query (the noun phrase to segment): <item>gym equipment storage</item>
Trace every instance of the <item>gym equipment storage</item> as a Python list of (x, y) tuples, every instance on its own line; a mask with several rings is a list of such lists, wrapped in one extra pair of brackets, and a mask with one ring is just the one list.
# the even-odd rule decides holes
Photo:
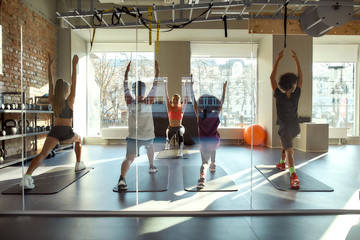
[[(21, 162), (23, 158), (25, 161), (34, 158), (42, 150), (37, 148), (38, 135), (48, 134), (54, 122), (54, 114), (48, 106), (44, 108), (36, 104), (28, 104), (24, 103), (26, 96), (24, 92), (22, 97), (23, 103), (17, 103), (5, 104), (5, 95), (22, 95), (18, 92), (3, 92), (1, 96), (2, 103), (0, 106), (0, 110), (2, 127), (0, 132), (1, 150), (3, 159), (0, 163), (0, 168), (1, 168)], [(24, 138), (23, 145), (23, 153), (11, 155), (10, 156), (6, 154), (6, 140), (15, 139), (17, 138)], [(49, 124), (46, 126), (38, 126), (38, 114), (49, 114)], [(27, 149), (26, 138), (28, 137), (33, 137), (33, 145), (32, 149)], [(62, 145), (55, 150), (56, 151), (72, 147), (71, 143), (66, 145)], [(7, 119), (6, 116), (10, 114), (17, 117), (17, 119)], [(33, 120), (30, 126), (29, 115)], [(22, 115), (23, 122), (21, 120), (21, 113)], [(39, 99), (43, 97), (35, 97)]]

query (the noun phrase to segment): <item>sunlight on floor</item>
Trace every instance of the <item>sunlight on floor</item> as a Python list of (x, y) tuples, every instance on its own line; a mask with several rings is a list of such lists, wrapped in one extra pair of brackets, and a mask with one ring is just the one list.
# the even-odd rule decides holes
[(321, 159), (321, 158), (327, 156), (325, 155), (329, 155), (329, 154), (337, 151), (345, 147), (343, 146), (339, 146), (341, 147), (338, 147), (325, 153), (311, 159), (310, 159), (303, 163), (295, 166), (297, 167), (295, 168), (299, 168), (311, 163), (311, 162)]
[[(138, 236), (150, 233), (154, 233), (159, 232), (177, 225), (187, 221), (191, 219), (193, 217), (179, 217), (173, 218), (165, 217), (167, 218), (158, 217), (156, 218), (148, 218), (143, 221), (139, 230)], [(169, 236), (169, 240), (173, 237)]]
[(150, 208), (152, 212), (153, 211), (201, 211), (206, 209), (213, 203), (217, 200), (226, 196), (234, 192), (197, 192), (191, 196), (177, 200), (167, 201), (156, 201), (152, 200), (136, 205), (123, 209), (123, 211), (149, 211)]
[[(334, 239), (346, 239), (347, 236), (351, 228), (356, 225), (359, 224), (360, 216), (358, 215), (338, 215), (332, 223), (328, 228), (328, 229), (322, 237), (321, 240)], [(343, 209), (360, 209), (359, 200), (359, 191), (356, 191), (351, 197), (344, 207)], [(360, 235), (359, 238), (356, 239), (360, 239)]]

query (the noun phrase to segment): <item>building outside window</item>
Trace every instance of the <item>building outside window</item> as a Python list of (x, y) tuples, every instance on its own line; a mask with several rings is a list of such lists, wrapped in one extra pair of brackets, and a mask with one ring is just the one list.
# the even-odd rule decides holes
[(224, 81), (228, 81), (225, 100), (220, 117), (221, 127), (245, 127), (256, 122), (257, 82), (257, 76), (256, 72), (257, 66), (257, 59), (251, 56), (256, 55), (257, 45), (247, 44), (204, 44), (198, 43), (191, 46), (192, 53), (191, 62), (191, 72), (193, 76), (195, 97), (198, 98), (204, 94), (209, 94), (213, 95), (219, 99), (221, 99)]
[(357, 117), (358, 113), (356, 99), (357, 93), (356, 88), (358, 79), (356, 75), (358, 58), (358, 45), (320, 45), (313, 45), (313, 68), (312, 119), (313, 122), (324, 123), (328, 123), (329, 127), (338, 128), (347, 128), (347, 136), (355, 136), (359, 134), (357, 125), (359, 120)]
[(343, 128), (348, 128), (347, 135), (354, 135), (354, 126), (355, 108), (354, 104), (355, 96), (355, 63), (321, 63), (317, 62), (313, 64), (313, 120), (317, 122), (324, 122), (328, 123), (330, 127)]

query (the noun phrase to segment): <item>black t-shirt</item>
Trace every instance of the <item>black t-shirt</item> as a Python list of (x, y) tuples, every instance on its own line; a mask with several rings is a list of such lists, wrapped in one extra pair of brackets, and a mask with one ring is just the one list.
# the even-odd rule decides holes
[(289, 99), (286, 95), (286, 94), (280, 91), (277, 87), (274, 93), (274, 96), (276, 100), (277, 116), (277, 120), (276, 124), (278, 125), (289, 124), (294, 124), (298, 123), (298, 104), (300, 97), (301, 93), (301, 89), (298, 87), (296, 87), (295, 91), (291, 93), (291, 95)]

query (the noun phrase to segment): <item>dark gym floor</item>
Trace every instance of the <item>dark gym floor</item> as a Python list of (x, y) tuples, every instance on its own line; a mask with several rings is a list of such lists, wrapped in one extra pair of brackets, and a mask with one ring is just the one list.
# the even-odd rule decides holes
[[(360, 239), (360, 211), (359, 188), (360, 178), (359, 145), (330, 146), (327, 153), (307, 153), (295, 150), (295, 159), (297, 168), (333, 188), (334, 192), (314, 192), (280, 191), (274, 188), (253, 166), (260, 164), (272, 165), (278, 162), (280, 157), (280, 149), (273, 149), (260, 146), (252, 149), (247, 145), (233, 146), (221, 146), (217, 151), (217, 166), (221, 166), (237, 185), (239, 190), (235, 192), (184, 192), (182, 166), (191, 166), (199, 168), (201, 163), (198, 146), (186, 146), (189, 154), (187, 159), (155, 159), (155, 166), (167, 166), (169, 170), (169, 189), (163, 192), (116, 193), (111, 190), (117, 183), (119, 177), (121, 163), (125, 155), (126, 145), (84, 145), (82, 157), (88, 167), (93, 167), (93, 170), (57, 194), (47, 195), (27, 195), (23, 198), (19, 195), (0, 195), (0, 229), (1, 239), (18, 239), (22, 238), (41, 239), (203, 239)], [(67, 166), (74, 167), (75, 155), (71, 149), (58, 153), (54, 158), (46, 159), (33, 175), (40, 174), (58, 166)], [(20, 165), (0, 169), (0, 188), (1, 192), (20, 181), (22, 170)], [(195, 216), (160, 216), (155, 213), (173, 213), (194, 212), (201, 213)], [(148, 166), (145, 150), (141, 148), (141, 156), (132, 165)], [(120, 215), (127, 212), (139, 213), (153, 211), (155, 216)], [(270, 213), (267, 215), (247, 216), (243, 213), (251, 211)], [(237, 216), (215, 216), (220, 212), (241, 213)], [(162, 143), (155, 143), (156, 153), (164, 148)], [(343, 210), (355, 210), (357, 214), (344, 214)], [(312, 210), (317, 213), (301, 214), (301, 210)], [(26, 211), (32, 214), (40, 211), (41, 215), (26, 215)], [(333, 215), (323, 214), (327, 211), (332, 211)], [(71, 213), (66, 216), (60, 213)], [(78, 216), (70, 215), (77, 212)], [(211, 213), (208, 216), (202, 214)]]

